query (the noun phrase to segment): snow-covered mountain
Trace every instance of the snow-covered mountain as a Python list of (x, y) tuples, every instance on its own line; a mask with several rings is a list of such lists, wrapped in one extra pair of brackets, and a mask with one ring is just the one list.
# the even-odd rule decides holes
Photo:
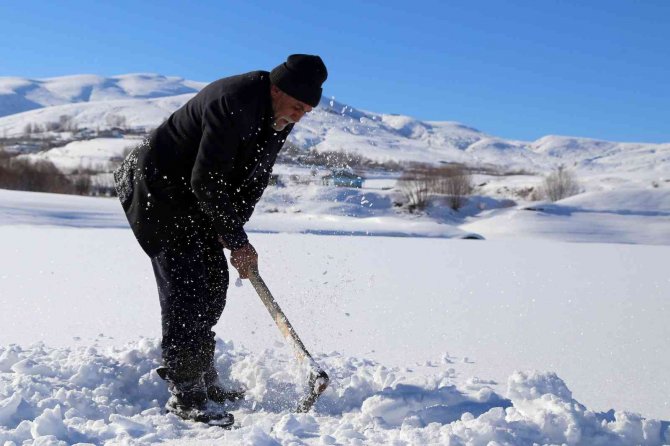
[(0, 117), (36, 109), (73, 103), (94, 102), (128, 99), (149, 99), (198, 92), (206, 83), (191, 81), (176, 77), (168, 77), (160, 75), (139, 73), (108, 77), (93, 75), (78, 75), (39, 79), (29, 79), (17, 77), (0, 77)]
[[(303, 148), (313, 147), (319, 150), (354, 152), (379, 161), (459, 162), (474, 165), (493, 165), (511, 169), (542, 173), (561, 164), (591, 173), (607, 175), (613, 172), (638, 173), (647, 180), (670, 178), (670, 144), (622, 143), (562, 136), (547, 136), (531, 142), (511, 140), (496, 137), (456, 122), (422, 121), (406, 116), (363, 111), (324, 96), (320, 105), (298, 125), (291, 135), (291, 142)], [(207, 83), (153, 74), (130, 74), (106, 78), (92, 75), (79, 75), (36, 80), (12, 77), (0, 78), (0, 136), (23, 135), (27, 124), (42, 126), (58, 121), (65, 114), (77, 128), (108, 128), (120, 116), (128, 127), (148, 129), (156, 127)]]

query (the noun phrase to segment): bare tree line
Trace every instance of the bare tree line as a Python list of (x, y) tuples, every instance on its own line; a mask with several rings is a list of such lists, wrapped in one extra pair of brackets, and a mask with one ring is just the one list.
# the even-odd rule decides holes
[(287, 142), (279, 153), (278, 162), (286, 164), (296, 164), (305, 167), (324, 167), (330, 169), (344, 168), (359, 169), (377, 169), (389, 171), (401, 171), (405, 167), (402, 163), (394, 161), (378, 161), (353, 152), (341, 151), (326, 151), (313, 148), (305, 150), (291, 143)]
[[(461, 209), (467, 202), (467, 197), (473, 193), (474, 188), (470, 169), (463, 165), (456, 164), (448, 166), (415, 165), (404, 172), (397, 183), (410, 212), (423, 210), (427, 207), (431, 196), (445, 196), (450, 209), (457, 210)], [(581, 189), (574, 173), (561, 165), (545, 177), (542, 185), (532, 197), (536, 200), (545, 198), (553, 201), (557, 201), (579, 193)]]
[(0, 158), (0, 187), (8, 189), (45, 192), (62, 193), (74, 193), (73, 183), (50, 162), (46, 161), (42, 161), (32, 162), (25, 159), (13, 158), (2, 155)]
[(574, 174), (561, 164), (560, 166), (547, 176), (545, 178), (541, 192), (551, 201), (557, 201), (579, 193), (580, 191), (580, 187)]
[(398, 182), (401, 191), (411, 212), (426, 209), (430, 195), (438, 195), (445, 196), (450, 207), (455, 210), (462, 208), (467, 201), (467, 197), (473, 192), (472, 176), (465, 166), (456, 164), (447, 166), (416, 165), (403, 173)]
[(84, 169), (78, 169), (68, 175), (60, 171), (52, 162), (45, 160), (34, 160), (12, 156), (0, 149), (0, 188), (15, 190), (83, 195), (114, 195), (113, 188), (93, 184), (91, 172)]
[[(75, 132), (79, 130), (79, 126), (71, 115), (64, 114), (59, 116), (58, 121), (52, 121), (41, 124), (30, 122), (25, 124), (23, 131), (23, 135), (30, 135), (49, 132)], [(124, 130), (128, 130), (129, 128), (126, 116), (117, 114), (108, 114), (105, 118), (105, 122), (109, 128), (116, 128)]]
[[(376, 164), (360, 155), (344, 152), (318, 152), (313, 149), (306, 152), (294, 146), (288, 146), (283, 161), (298, 162), (303, 165), (317, 165), (333, 168), (343, 167), (358, 168), (374, 166), (391, 170), (399, 169), (403, 172), (398, 181), (398, 187), (410, 212), (426, 209), (431, 196), (441, 196), (453, 210), (460, 210), (467, 202), (467, 197), (473, 193), (472, 169), (460, 164), (441, 166), (413, 163)], [(0, 149), (0, 188), (20, 190), (91, 195), (114, 195), (114, 187), (96, 184), (91, 179), (97, 173), (112, 171), (119, 160), (107, 164), (109, 165), (77, 169), (68, 175), (61, 172), (53, 163), (44, 160), (32, 161), (22, 158), (12, 157)], [(580, 189), (574, 174), (561, 165), (545, 178), (543, 185), (532, 198), (536, 199), (547, 198), (554, 201), (576, 194)], [(124, 158), (132, 148), (128, 148), (120, 158)]]

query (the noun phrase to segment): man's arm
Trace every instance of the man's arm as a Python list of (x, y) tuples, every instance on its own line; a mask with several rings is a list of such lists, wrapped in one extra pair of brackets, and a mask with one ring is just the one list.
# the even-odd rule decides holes
[(250, 220), (256, 205), (267, 187), (271, 173), (269, 173), (260, 178), (248, 187), (244, 189), (243, 193), (238, 196), (235, 200), (235, 207), (237, 210), (237, 214), (244, 225)]
[[(241, 194), (235, 198), (235, 206), (239, 217), (244, 225), (250, 219), (256, 206), (268, 185), (276, 159), (281, 148), (280, 146), (276, 153), (273, 154), (272, 159), (265, 162), (259, 167), (259, 171), (254, 182), (249, 185), (249, 187), (243, 189)], [(280, 134), (278, 138), (282, 146), (283, 146), (294, 126), (291, 124), (284, 129)]]
[(232, 121), (228, 115), (223, 98), (206, 105), (202, 117), (202, 137), (191, 176), (191, 187), (198, 200), (200, 207), (210, 218), (217, 232), (232, 251), (240, 248), (248, 243), (248, 239), (243, 227), (243, 222), (237, 214), (230, 197), (227, 192), (227, 183), (240, 143), (240, 139)]

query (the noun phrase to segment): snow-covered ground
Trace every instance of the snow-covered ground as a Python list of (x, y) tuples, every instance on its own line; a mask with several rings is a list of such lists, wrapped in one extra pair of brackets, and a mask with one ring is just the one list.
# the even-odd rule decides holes
[(511, 209), (500, 209), (484, 212), (460, 226), (461, 229), (481, 234), (487, 239), (510, 238), (547, 239), (561, 241), (584, 242), (623, 243), (659, 245), (670, 245), (670, 188), (660, 189), (651, 189), (630, 188), (612, 191), (586, 193), (564, 199), (555, 203), (536, 203), (521, 205)]
[[(299, 199), (275, 212), (282, 189), (270, 190), (250, 223), (251, 239), (261, 254), (261, 273), (307, 346), (334, 380), (311, 414), (292, 414), (304, 375), (250, 286), (231, 287), (224, 315), (218, 325), (217, 365), (225, 381), (248, 388), (248, 398), (234, 410), (240, 428), (230, 431), (190, 424), (160, 413), (168, 392), (153, 370), (159, 362), (159, 308), (150, 263), (137, 246), (115, 199), (0, 191), (0, 434), (0, 443), (57, 444), (288, 444), (659, 445), (670, 442), (669, 354), (670, 280), (666, 270), (670, 251), (670, 202), (668, 189), (643, 188), (585, 194), (551, 205), (537, 205), (534, 211), (516, 207), (495, 209), (452, 220), (451, 233), (434, 234), (435, 225), (450, 226), (426, 216), (417, 219), (423, 226), (412, 228), (405, 217), (389, 223), (392, 213), (384, 207), (385, 179), (367, 191), (305, 189)], [(331, 227), (365, 235), (369, 218), (405, 237), (320, 235), (329, 232), (318, 217), (335, 221)], [(360, 197), (325, 208), (324, 194), (363, 194), (376, 192), (380, 210), (360, 208)], [(471, 229), (488, 239), (479, 241), (452, 239)], [(608, 215), (609, 234), (593, 226)], [(565, 243), (574, 240), (599, 243)]]

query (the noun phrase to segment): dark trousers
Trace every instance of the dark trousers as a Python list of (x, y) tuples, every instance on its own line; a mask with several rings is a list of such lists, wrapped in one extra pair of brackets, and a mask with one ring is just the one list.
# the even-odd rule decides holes
[(163, 362), (173, 380), (191, 380), (205, 372), (212, 363), (215, 347), (215, 334), (212, 329), (219, 319), (225, 306), (227, 288), (229, 281), (227, 264), (222, 247), (212, 229), (201, 229), (191, 227), (188, 235), (172, 240), (168, 246), (151, 259), (158, 287), (162, 318), (162, 346)]

